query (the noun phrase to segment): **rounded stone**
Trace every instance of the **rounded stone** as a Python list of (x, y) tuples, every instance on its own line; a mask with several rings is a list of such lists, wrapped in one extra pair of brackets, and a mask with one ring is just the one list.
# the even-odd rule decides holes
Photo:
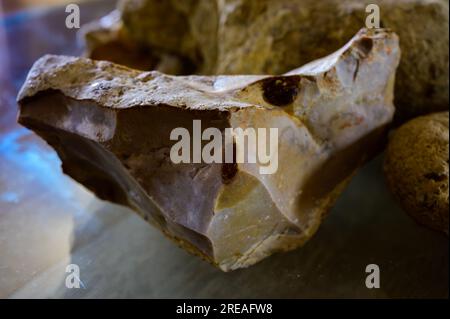
[(388, 144), (384, 165), (384, 172), (388, 186), (404, 210), (419, 223), (447, 234), (449, 233), (449, 171), (448, 167), (449, 151), (449, 112), (439, 112), (413, 119), (402, 126), (393, 133)]

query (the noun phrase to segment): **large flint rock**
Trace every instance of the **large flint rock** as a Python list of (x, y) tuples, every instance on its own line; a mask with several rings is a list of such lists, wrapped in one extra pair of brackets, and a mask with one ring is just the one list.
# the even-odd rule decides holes
[[(399, 35), (403, 54), (398, 72), (395, 91), (398, 118), (402, 120), (421, 114), (448, 109), (449, 101), (449, 11), (448, 0), (377, 0), (366, 2), (359, 0), (192, 0), (170, 0), (161, 2), (157, 0), (125, 0), (119, 5), (122, 29), (132, 41), (147, 47), (150, 52), (169, 52), (197, 66), (196, 73), (209, 74), (279, 74), (335, 51), (345, 43), (363, 26), (368, 15), (365, 10), (369, 3), (379, 4), (380, 9), (381, 25), (391, 29)], [(97, 47), (99, 43), (94, 44), (97, 32), (93, 31), (90, 35), (90, 46)], [(97, 58), (110, 60), (110, 55), (106, 54)], [(177, 67), (169, 70), (177, 72)]]
[[(376, 151), (393, 116), (393, 91), (395, 72), (400, 56), (397, 35), (386, 30), (370, 31), (362, 30), (346, 45), (336, 53), (280, 76), (170, 76), (157, 72), (141, 72), (107, 62), (73, 57), (47, 55), (35, 62), (18, 97), (20, 108), (19, 122), (36, 132), (55, 148), (62, 160), (64, 172), (92, 190), (101, 198), (130, 207), (185, 248), (201, 256), (226, 271), (254, 264), (274, 252), (290, 250), (300, 246), (315, 233), (322, 219), (357, 168)], [(279, 128), (278, 169), (274, 174), (262, 175), (259, 169), (261, 165), (248, 163), (174, 164), (168, 156), (175, 142), (169, 139), (171, 130), (182, 126), (192, 131), (193, 119), (201, 119), (202, 128)]]

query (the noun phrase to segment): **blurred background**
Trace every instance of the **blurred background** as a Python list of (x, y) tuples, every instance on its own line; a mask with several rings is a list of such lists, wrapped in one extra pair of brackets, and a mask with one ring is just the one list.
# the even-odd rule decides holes
[(71, 3), (78, 3), (83, 0), (74, 1), (66, 0), (2, 0), (0, 3), (0, 14), (4, 15), (16, 12), (22, 10), (30, 8), (43, 7), (55, 5), (61, 5)]
[[(66, 29), (64, 23), (66, 16), (64, 4), (75, 1), (55, 0), (0, 0), (0, 298), (127, 298), (313, 298), (448, 297), (448, 238), (418, 225), (397, 207), (385, 187), (381, 172), (382, 154), (363, 168), (352, 181), (316, 234), (303, 248), (287, 253), (275, 255), (250, 268), (224, 273), (180, 249), (130, 210), (98, 200), (91, 193), (62, 173), (57, 155), (39, 137), (16, 123), (17, 109), (16, 96), (33, 62), (45, 53), (75, 55), (83, 54), (83, 43), (77, 40), (77, 29)], [(116, 1), (106, 0), (80, 1), (82, 24), (99, 18), (114, 9)], [(381, 289), (367, 289), (365, 285), (365, 266), (372, 263), (379, 265), (381, 272)], [(70, 264), (77, 264), (80, 268), (81, 289), (69, 289), (65, 286), (66, 268)]]

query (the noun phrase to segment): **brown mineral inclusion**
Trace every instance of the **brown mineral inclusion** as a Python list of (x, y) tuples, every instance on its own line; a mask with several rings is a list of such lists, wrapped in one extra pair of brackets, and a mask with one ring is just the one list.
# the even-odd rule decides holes
[[(142, 72), (107, 62), (74, 57), (46, 55), (34, 64), (18, 97), (20, 108), (19, 122), (37, 133), (54, 147), (61, 159), (64, 172), (93, 191), (99, 197), (131, 208), (185, 248), (226, 271), (249, 266), (278, 251), (287, 251), (300, 246), (315, 233), (323, 218), (358, 167), (375, 152), (384, 138), (385, 129), (394, 116), (393, 93), (395, 72), (400, 56), (398, 37), (388, 30), (380, 29), (370, 31), (363, 29), (337, 52), (280, 76), (170, 76), (155, 71)], [(258, 163), (187, 163), (174, 164), (169, 156), (171, 146), (177, 141), (169, 140), (172, 129), (182, 127), (192, 131), (192, 122), (201, 119), (202, 127), (229, 128), (278, 128), (278, 170), (272, 175), (260, 175)]]

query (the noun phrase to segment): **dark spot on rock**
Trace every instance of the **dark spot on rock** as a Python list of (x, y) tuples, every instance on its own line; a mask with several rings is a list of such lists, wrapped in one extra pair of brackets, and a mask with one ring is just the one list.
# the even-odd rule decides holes
[(428, 179), (432, 180), (436, 182), (440, 182), (444, 181), (448, 178), (446, 174), (440, 174), (435, 172), (431, 172), (424, 175), (425, 178)]
[(373, 40), (370, 38), (364, 37), (356, 42), (356, 46), (360, 52), (362, 56), (363, 57), (367, 57), (372, 49), (373, 47)]
[(237, 170), (236, 155), (236, 144), (233, 143), (233, 163), (223, 163), (221, 169), (221, 174), (223, 183), (226, 184), (230, 183), (233, 178), (237, 173), (238, 169)]
[(356, 59), (356, 63), (355, 70), (353, 76), (353, 81), (355, 82), (357, 76), (359, 71), (359, 66), (360, 64), (359, 59)]
[(273, 77), (263, 81), (262, 85), (263, 93), (263, 97), (266, 102), (276, 106), (285, 106), (293, 102), (296, 97), (298, 93), (299, 87), (299, 76), (283, 77)]
[(224, 184), (228, 184), (233, 178), (237, 173), (237, 163), (226, 163), (222, 164), (222, 180)]

